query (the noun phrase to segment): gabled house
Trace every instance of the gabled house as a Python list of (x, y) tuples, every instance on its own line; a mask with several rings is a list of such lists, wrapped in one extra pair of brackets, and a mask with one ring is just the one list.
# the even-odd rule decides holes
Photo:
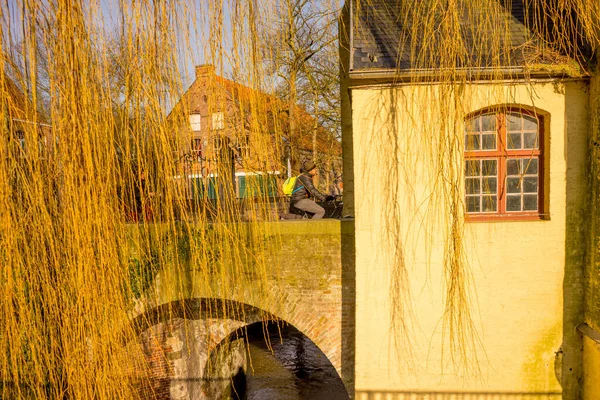
[[(297, 169), (297, 164), (313, 157), (313, 152), (317, 153), (320, 160), (327, 165), (334, 166), (341, 172), (341, 146), (332, 133), (315, 124), (315, 119), (300, 107), (296, 107), (295, 132), (290, 133), (289, 111), (286, 103), (278, 98), (217, 75), (213, 65), (196, 66), (196, 79), (170, 114), (168, 119), (173, 131), (177, 150), (175, 156), (181, 177), (189, 178), (190, 187), (189, 198), (216, 198), (226, 191), (233, 190), (237, 199), (259, 196), (277, 197), (280, 181), (276, 178), (286, 178), (291, 167)], [(225, 184), (229, 189), (218, 189)]]
[[(483, 1), (465, 9), (455, 22), (458, 28), (453, 47), (436, 38), (445, 16), (443, 9), (430, 13), (430, 21), (416, 20), (430, 4), (397, 0), (347, 1), (341, 18), (342, 100), (345, 214), (355, 215), (356, 273), (355, 398), (430, 398), (566, 399), (595, 398), (590, 388), (598, 384), (599, 365), (585, 365), (582, 350), (585, 341), (577, 328), (584, 321), (583, 276), (586, 248), (587, 157), (591, 116), (590, 75), (580, 64), (554, 47), (532, 25), (550, 23), (534, 16), (521, 1)], [(590, 340), (588, 360), (599, 356), (600, 348)], [(466, 349), (460, 361), (455, 349)], [(559, 24), (546, 32), (561, 32)]]

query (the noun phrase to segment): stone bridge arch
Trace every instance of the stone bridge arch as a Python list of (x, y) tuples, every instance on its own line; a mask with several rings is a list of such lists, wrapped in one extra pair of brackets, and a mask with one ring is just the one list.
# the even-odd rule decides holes
[[(244, 336), (240, 333), (249, 327), (264, 323), (279, 324), (292, 327), (305, 336), (322, 352), (340, 377), (340, 342), (337, 338), (335, 323), (319, 316), (319, 310), (309, 302), (302, 302), (287, 295), (286, 300), (279, 311), (288, 310), (284, 317), (252, 305), (232, 300), (217, 298), (196, 298), (173, 301), (156, 306), (136, 316), (131, 322), (143, 351), (143, 355), (150, 372), (150, 379), (140, 381), (140, 394), (152, 393), (154, 398), (185, 399), (202, 399), (209, 398), (205, 390), (206, 370), (211, 355), (230, 338), (236, 335)], [(246, 359), (228, 359), (227, 364), (232, 371), (222, 371), (221, 375), (233, 374)], [(307, 328), (305, 330), (295, 324)], [(331, 354), (338, 358), (332, 359)]]

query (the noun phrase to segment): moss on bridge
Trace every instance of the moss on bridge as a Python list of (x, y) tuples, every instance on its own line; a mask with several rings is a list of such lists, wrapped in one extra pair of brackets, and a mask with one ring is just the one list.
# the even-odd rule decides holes
[[(274, 283), (279, 287), (289, 286), (304, 290), (331, 290), (332, 285), (337, 288), (341, 283), (342, 235), (353, 235), (353, 221), (326, 220), (312, 221), (296, 221), (199, 225), (180, 225), (174, 230), (165, 224), (135, 225), (130, 226), (129, 260), (132, 292), (138, 298), (145, 293), (146, 301), (153, 297), (152, 305), (177, 299), (204, 296), (238, 299), (241, 293), (246, 293), (242, 298), (258, 303), (268, 302)], [(259, 296), (248, 297), (248, 288)]]

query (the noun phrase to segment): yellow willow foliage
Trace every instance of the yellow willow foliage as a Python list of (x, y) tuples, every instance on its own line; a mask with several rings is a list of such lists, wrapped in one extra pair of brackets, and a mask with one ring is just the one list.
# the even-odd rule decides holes
[[(253, 286), (255, 299), (268, 300), (266, 257), (279, 243), (262, 240), (269, 234), (259, 221), (275, 219), (277, 203), (268, 198), (259, 178), (248, 180), (248, 189), (255, 199), (242, 210), (231, 184), (234, 162), (249, 172), (286, 171), (287, 146), (282, 137), (301, 143), (303, 111), (296, 107), (301, 87), (298, 75), (306, 72), (302, 62), (310, 52), (300, 45), (314, 46), (310, 39), (323, 32), (298, 30), (296, 4), (327, 19), (336, 17), (342, 5), (335, 1), (179, 0), (133, 1), (17, 0), (4, 2), (0, 8), (2, 43), (0, 70), (0, 155), (0, 321), (0, 396), (4, 398), (136, 398), (137, 375), (116, 355), (124, 343), (135, 343), (135, 333), (129, 323), (136, 313), (157, 301), (151, 287), (156, 270), (168, 266), (220, 297), (230, 298), (240, 288)], [(447, 285), (445, 321), (453, 354), (465, 361), (477, 342), (472, 320), (468, 264), (464, 257), (462, 179), (463, 119), (469, 100), (470, 71), (486, 65), (486, 78), (504, 79), (510, 32), (498, 17), (498, 2), (490, 0), (389, 1), (385, 4), (398, 10), (408, 28), (405, 39), (414, 64), (423, 73), (410, 79), (441, 84), (423, 97), (408, 99), (407, 104), (426, 108), (432, 106), (445, 117), (438, 124), (416, 121), (423, 128), (409, 134), (427, 142), (429, 152), (416, 160), (436, 165), (430, 178), (431, 200), (427, 206), (435, 224), (425, 219), (423, 230), (429, 233), (441, 225), (446, 233), (445, 277)], [(232, 132), (214, 142), (216, 148), (199, 173), (213, 176), (214, 198), (193, 196), (201, 188), (188, 184), (187, 176), (198, 172), (187, 156), (193, 135), (188, 125), (194, 105), (183, 97), (185, 65), (199, 57), (220, 75), (232, 77), (246, 87), (235, 91), (233, 112), (226, 117)], [(535, 22), (531, 28), (543, 38), (537, 45), (549, 52), (560, 65), (586, 64), (585, 42), (595, 51), (599, 42), (600, 6), (596, 0), (527, 0)], [(401, 336), (410, 336), (410, 299), (402, 227), (409, 217), (401, 215), (395, 200), (407, 194), (401, 183), (411, 167), (394, 163), (381, 170), (389, 182), (390, 208), (381, 211), (394, 251), (396, 270), (391, 279), (391, 295), (395, 303), (393, 321)], [(221, 84), (209, 86), (206, 102), (209, 115), (230, 105), (217, 89)], [(471, 22), (473, 43), (461, 41), (464, 20)], [(281, 81), (288, 90), (285, 100), (270, 94)], [(175, 297), (184, 298), (193, 295), (183, 280)], [(240, 162), (232, 149), (237, 146), (252, 149)], [(355, 6), (358, 11), (376, 1), (357, 0)], [(393, 136), (383, 154), (388, 154), (399, 137)], [(304, 41), (292, 42), (290, 36), (308, 34)], [(290, 155), (295, 164), (302, 158), (298, 153)]]
[[(232, 186), (235, 155), (228, 143), (248, 134), (253, 153), (241, 162), (248, 173), (281, 170), (279, 128), (266, 118), (279, 105), (274, 98), (249, 90), (235, 99), (240, 103), (227, 123), (234, 127), (229, 137), (214, 141), (225, 150), (209, 154), (202, 173), (215, 177), (210, 188), (216, 196), (194, 197), (186, 175), (191, 174), (193, 163), (182, 157), (191, 140), (189, 114), (191, 105), (184, 98), (180, 55), (203, 50), (205, 59), (223, 69), (223, 3), (201, 3), (199, 11), (185, 2), (133, 2), (25, 1), (4, 3), (1, 9), (3, 42), (0, 86), (2, 94), (1, 194), (2, 200), (0, 246), (2, 258), (1, 280), (0, 381), (2, 398), (136, 398), (138, 381), (144, 378), (144, 365), (139, 360), (125, 363), (119, 351), (127, 343), (136, 343), (130, 319), (161, 300), (151, 288), (154, 276), (161, 270), (179, 271), (184, 277), (170, 301), (193, 296), (190, 287), (202, 286), (215, 297), (232, 298), (240, 288), (253, 288), (252, 295), (267, 300), (265, 256), (276, 243), (264, 241), (267, 226), (240, 222), (277, 219), (275, 205), (258, 186), (260, 179), (248, 179), (246, 190), (257, 197), (242, 210)], [(235, 16), (246, 21), (235, 25), (234, 36), (250, 37), (254, 17), (245, 11)], [(223, 109), (225, 98), (207, 91), (209, 112)], [(208, 35), (202, 43), (191, 43), (196, 31)], [(258, 78), (254, 75), (239, 74), (250, 87)], [(206, 17), (209, 29), (193, 27)]]

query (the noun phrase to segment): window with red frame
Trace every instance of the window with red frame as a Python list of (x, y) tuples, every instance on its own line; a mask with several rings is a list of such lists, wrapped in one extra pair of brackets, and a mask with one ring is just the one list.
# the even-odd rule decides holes
[(542, 121), (541, 117), (527, 111), (518, 109), (508, 109), (500, 111), (480, 113), (467, 119), (465, 126), (465, 184), (466, 210), (468, 218), (520, 217), (541, 217), (543, 203), (542, 178), (543, 163), (542, 156)]

